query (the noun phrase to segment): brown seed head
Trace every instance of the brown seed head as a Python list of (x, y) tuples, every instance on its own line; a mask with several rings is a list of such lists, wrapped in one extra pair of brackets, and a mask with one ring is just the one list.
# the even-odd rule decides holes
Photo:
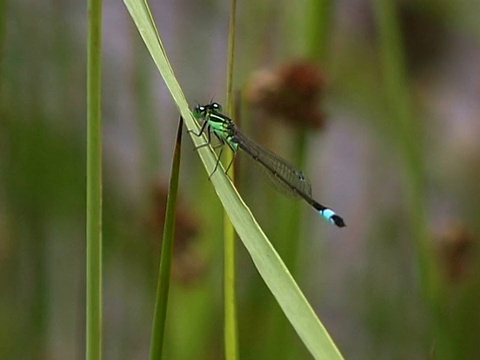
[(324, 77), (317, 66), (311, 63), (303, 61), (298, 61), (286, 65), (274, 71), (261, 71), (254, 75), (247, 90), (247, 99), (250, 103), (269, 117), (281, 119), (290, 123), (295, 126), (308, 127), (317, 129), (323, 126), (324, 122), (324, 115), (318, 108), (324, 93), (325, 85)]

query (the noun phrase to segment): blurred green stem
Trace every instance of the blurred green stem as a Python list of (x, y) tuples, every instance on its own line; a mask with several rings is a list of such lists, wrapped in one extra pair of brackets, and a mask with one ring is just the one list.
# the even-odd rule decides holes
[(307, 48), (307, 56), (313, 60), (325, 60), (329, 50), (328, 41), (330, 38), (332, 16), (331, 16), (333, 0), (310, 0), (309, 3), (306, 30), (306, 35), (308, 39)]
[[(0, 84), (4, 84), (3, 77), (3, 67), (4, 49), (6, 33), (7, 23), (6, 24), (7, 15), (6, 17), (7, 9), (7, 0), (0, 0)], [(0, 86), (0, 96), (2, 93), (2, 89)], [(1, 95), (0, 98), (2, 97)]]
[(86, 360), (101, 360), (102, 346), (102, 132), (101, 109), (101, 58), (102, 36), (102, 0), (88, 0), (88, 31), (87, 96), (87, 229), (87, 244), (86, 248), (87, 264), (86, 289), (87, 293), (86, 326)]
[[(275, 228), (278, 241), (277, 246), (278, 250), (281, 255), (283, 260), (294, 277), (301, 277), (302, 271), (302, 267), (299, 261), (303, 249), (305, 244), (301, 239), (302, 226), (304, 223), (304, 204), (299, 201), (291, 202), (286, 206), (279, 206), (279, 217), (281, 226)], [(277, 306), (271, 309), (273, 313), (272, 320), (272, 326), (274, 330), (273, 340), (272, 342), (273, 358), (293, 359), (298, 358), (298, 347), (292, 345), (298, 343), (293, 339), (294, 335), (290, 325)], [(299, 164), (300, 168), (305, 168), (306, 158), (308, 149), (307, 132), (305, 128), (299, 129), (291, 129), (293, 135), (294, 149), (293, 159), (295, 164)], [(284, 203), (284, 199), (279, 198), (278, 200)]]
[[(228, 360), (235, 360), (239, 358), (238, 349), (238, 333), (237, 314), (236, 291), (236, 263), (235, 240), (235, 231), (226, 212), (224, 214), (224, 295), (225, 319), (224, 337), (225, 343), (225, 358)], [(236, 0), (232, 0), (231, 7), (228, 46), (227, 91), (227, 109), (230, 114), (234, 113), (233, 83), (235, 48)], [(229, 151), (226, 160), (229, 163), (234, 155)], [(234, 179), (234, 166), (230, 168), (229, 176)]]
[[(276, 228), (277, 248), (289, 270), (295, 276), (301, 276), (302, 271), (299, 261), (304, 243), (300, 241), (296, 241), (300, 236), (302, 228), (303, 208), (301, 202), (296, 202), (283, 207), (279, 207), (280, 211), (278, 215), (283, 225)], [(303, 36), (307, 39), (306, 46), (302, 53), (309, 59), (317, 62), (324, 61), (327, 55), (330, 32), (332, 0), (310, 0), (307, 5), (307, 17), (303, 26), (304, 32)], [(273, 358), (295, 359), (301, 356), (291, 339), (292, 333), (289, 325), (277, 308), (272, 308), (272, 321), (273, 335), (268, 352)], [(296, 136), (292, 136), (294, 153), (291, 161), (301, 169), (305, 168), (308, 149), (308, 128), (291, 129)], [(303, 16), (295, 16), (294, 19), (303, 19)], [(302, 27), (301, 23), (295, 26)]]
[(441, 297), (438, 270), (428, 230), (426, 211), (426, 200), (425, 171), (422, 150), (422, 140), (423, 130), (421, 126), (422, 122), (415, 119), (412, 110), (412, 103), (410, 98), (401, 40), (395, 7), (395, 3), (391, 0), (376, 0), (374, 4), (380, 39), (380, 47), (385, 85), (385, 90), (396, 131), (400, 140), (399, 144), (406, 166), (406, 173), (409, 214), (409, 224), (411, 224), (416, 242), (418, 260), (423, 292), (426, 299), (437, 321), (440, 320), (439, 307), (440, 295)]

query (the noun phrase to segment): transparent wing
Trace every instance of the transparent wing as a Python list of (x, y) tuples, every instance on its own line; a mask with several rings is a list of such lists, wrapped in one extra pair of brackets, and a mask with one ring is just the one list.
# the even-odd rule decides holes
[(235, 129), (234, 141), (238, 143), (239, 147), (260, 167), (262, 173), (270, 184), (278, 191), (288, 196), (297, 198), (300, 197), (298, 190), (311, 197), (311, 183), (304, 173), (277, 155), (247, 137), (237, 129)]

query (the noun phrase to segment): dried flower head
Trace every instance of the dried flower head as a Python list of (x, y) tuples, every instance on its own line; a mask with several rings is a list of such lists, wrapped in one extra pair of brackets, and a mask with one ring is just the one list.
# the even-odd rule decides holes
[[(175, 233), (172, 272), (173, 277), (180, 282), (184, 284), (190, 284), (202, 276), (205, 271), (205, 263), (198, 253), (194, 250), (193, 243), (199, 232), (199, 223), (191, 213), (190, 209), (180, 202), (177, 205), (176, 216)], [(166, 184), (156, 184), (153, 190), (154, 204), (154, 211), (150, 218), (150, 227), (158, 240), (157, 244), (160, 245), (162, 240), (168, 189)]]
[(316, 65), (305, 61), (296, 61), (273, 71), (261, 71), (255, 74), (249, 84), (246, 96), (247, 100), (255, 107), (263, 112), (268, 116), (284, 120), (296, 126), (303, 126), (317, 129), (323, 126), (324, 122), (324, 115), (319, 109), (319, 105), (323, 96), (325, 87), (325, 82), (324, 77)]
[(443, 6), (432, 6), (425, 3), (408, 1), (403, 1), (399, 3), (398, 12), (400, 29), (404, 40), (405, 52), (408, 71), (414, 76), (421, 75), (426, 71), (428, 71), (437, 66), (445, 54), (445, 50), (447, 47), (448, 31), (445, 25)]
[(443, 233), (439, 235), (439, 254), (442, 266), (447, 277), (453, 282), (458, 282), (464, 279), (470, 275), (473, 257), (473, 250), (475, 243), (474, 238), (470, 231), (464, 226), (457, 225), (449, 228)]

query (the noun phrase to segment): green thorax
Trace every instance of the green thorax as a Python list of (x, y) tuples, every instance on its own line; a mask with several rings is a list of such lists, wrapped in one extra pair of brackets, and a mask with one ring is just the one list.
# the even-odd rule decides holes
[(217, 109), (207, 108), (205, 112), (204, 121), (207, 121), (209, 126), (210, 130), (214, 132), (219, 139), (226, 142), (229, 147), (234, 151), (237, 151), (238, 147), (238, 144), (235, 140), (236, 127), (232, 119), (216, 110)]

